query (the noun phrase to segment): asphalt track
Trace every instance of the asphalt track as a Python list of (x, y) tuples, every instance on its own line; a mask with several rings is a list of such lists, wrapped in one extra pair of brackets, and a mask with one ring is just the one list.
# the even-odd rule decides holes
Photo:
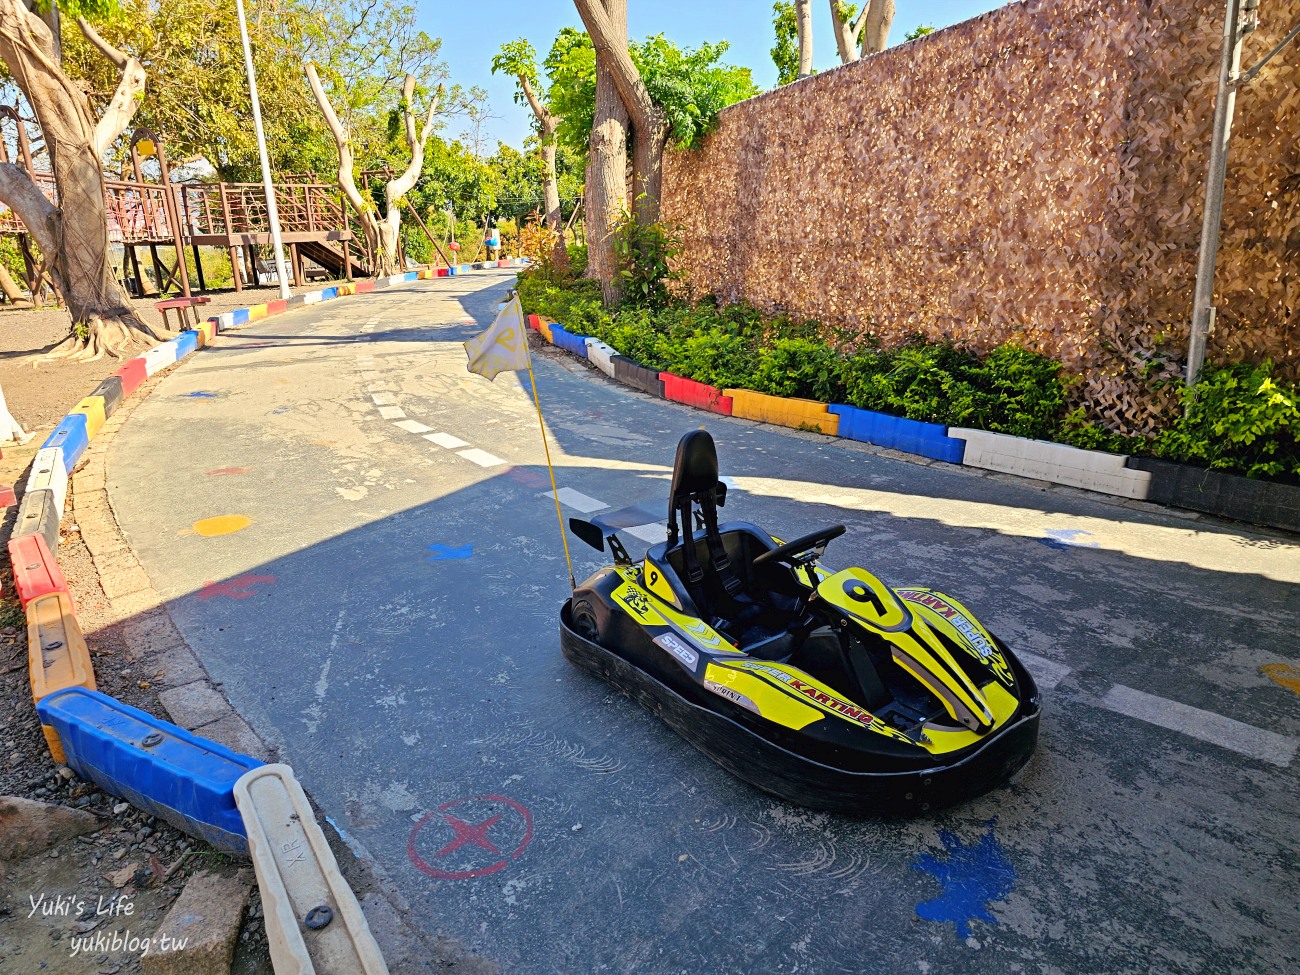
[[(620, 388), (571, 359), (534, 357), (567, 515), (592, 505), (663, 504), (675, 441), (701, 424), (717, 438), (724, 475), (734, 478), (726, 512), (790, 537), (839, 521), (850, 531), (829, 548), (827, 565), (863, 564), (892, 584), (924, 583), (953, 593), (1032, 663), (1047, 689), (1040, 752), (1009, 788), (933, 817), (903, 822), (832, 818), (768, 799), (719, 770), (647, 714), (562, 659), (555, 615), (569, 588), (532, 405), (517, 376), (490, 383), (465, 371), (461, 343), (489, 322), (514, 275), (505, 272), (417, 283), (286, 314), (227, 336), (164, 379), (109, 446), (110, 500), (127, 537), (190, 643), (242, 714), (290, 763), (324, 812), (392, 875), (423, 926), (512, 973), (1286, 972), (1300, 965), (1300, 804), (1296, 803), (1300, 709), (1300, 547), (1294, 538), (937, 465), (908, 464), (829, 439), (701, 413)], [(580, 579), (603, 559), (570, 537)]]

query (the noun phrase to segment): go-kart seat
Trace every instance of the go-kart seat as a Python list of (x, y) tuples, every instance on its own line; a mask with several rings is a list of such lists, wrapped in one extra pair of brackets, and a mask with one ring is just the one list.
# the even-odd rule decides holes
[[(674, 465), (667, 541), (650, 549), (649, 558), (673, 576), (666, 579), (675, 591), (687, 594), (700, 618), (737, 642), (741, 650), (770, 659), (782, 659), (794, 651), (795, 636), (790, 627), (799, 617), (800, 597), (778, 566), (754, 568), (753, 557), (776, 546), (770, 537), (756, 526), (738, 521), (719, 526), (716, 506), (725, 502), (725, 487), (719, 479), (716, 449), (709, 433), (699, 430), (686, 434), (679, 443)], [(705, 527), (702, 532), (691, 531), (692, 509), (697, 509)]]

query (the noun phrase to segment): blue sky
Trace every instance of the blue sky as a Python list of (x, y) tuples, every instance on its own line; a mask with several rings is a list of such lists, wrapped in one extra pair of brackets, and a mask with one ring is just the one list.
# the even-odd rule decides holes
[[(453, 81), (467, 87), (477, 85), (487, 89), (492, 117), (484, 127), (487, 153), (494, 151), (497, 139), (519, 147), (530, 130), (529, 108), (513, 104), (513, 80), (490, 74), (490, 61), (503, 42), (522, 36), (530, 40), (543, 58), (560, 27), (582, 25), (571, 0), (482, 0), (478, 2), (427, 0), (419, 4), (419, 25), (432, 36), (443, 38), (442, 56), (450, 68)], [(756, 84), (765, 89), (774, 86), (777, 75), (769, 53), (773, 43), (771, 0), (628, 0), (630, 35), (635, 38), (661, 32), (679, 44), (695, 47), (704, 41), (729, 40), (728, 62), (752, 68)], [(897, 13), (890, 35), (891, 44), (901, 42), (906, 33), (922, 23), (942, 28), (1004, 5), (1005, 0), (897, 0)], [(838, 64), (828, 0), (814, 0), (814, 64), (819, 70)], [(443, 135), (456, 136), (465, 128), (461, 120), (452, 120)]]

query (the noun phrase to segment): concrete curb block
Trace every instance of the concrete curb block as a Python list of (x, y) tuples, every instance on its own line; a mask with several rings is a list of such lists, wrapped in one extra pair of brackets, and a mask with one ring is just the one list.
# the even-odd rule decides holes
[(966, 442), (963, 464), (970, 466), (1140, 500), (1147, 499), (1151, 475), (1146, 472), (1125, 467), (1125, 456), (1105, 453), (985, 431), (962, 428), (951, 428), (948, 435)]
[(1300, 486), (1264, 481), (1197, 467), (1193, 465), (1144, 457), (1128, 457), (1125, 464), (1133, 472), (1145, 472), (1151, 478), (1147, 500), (1252, 523), (1300, 532)]

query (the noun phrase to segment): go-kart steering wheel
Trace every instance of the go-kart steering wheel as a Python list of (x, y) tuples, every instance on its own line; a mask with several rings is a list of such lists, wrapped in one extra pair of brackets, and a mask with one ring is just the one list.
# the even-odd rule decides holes
[(825, 528), (780, 545), (773, 549), (761, 553), (752, 560), (752, 564), (756, 566), (772, 561), (795, 565), (794, 557), (825, 544), (845, 533), (846, 527), (841, 524)]

